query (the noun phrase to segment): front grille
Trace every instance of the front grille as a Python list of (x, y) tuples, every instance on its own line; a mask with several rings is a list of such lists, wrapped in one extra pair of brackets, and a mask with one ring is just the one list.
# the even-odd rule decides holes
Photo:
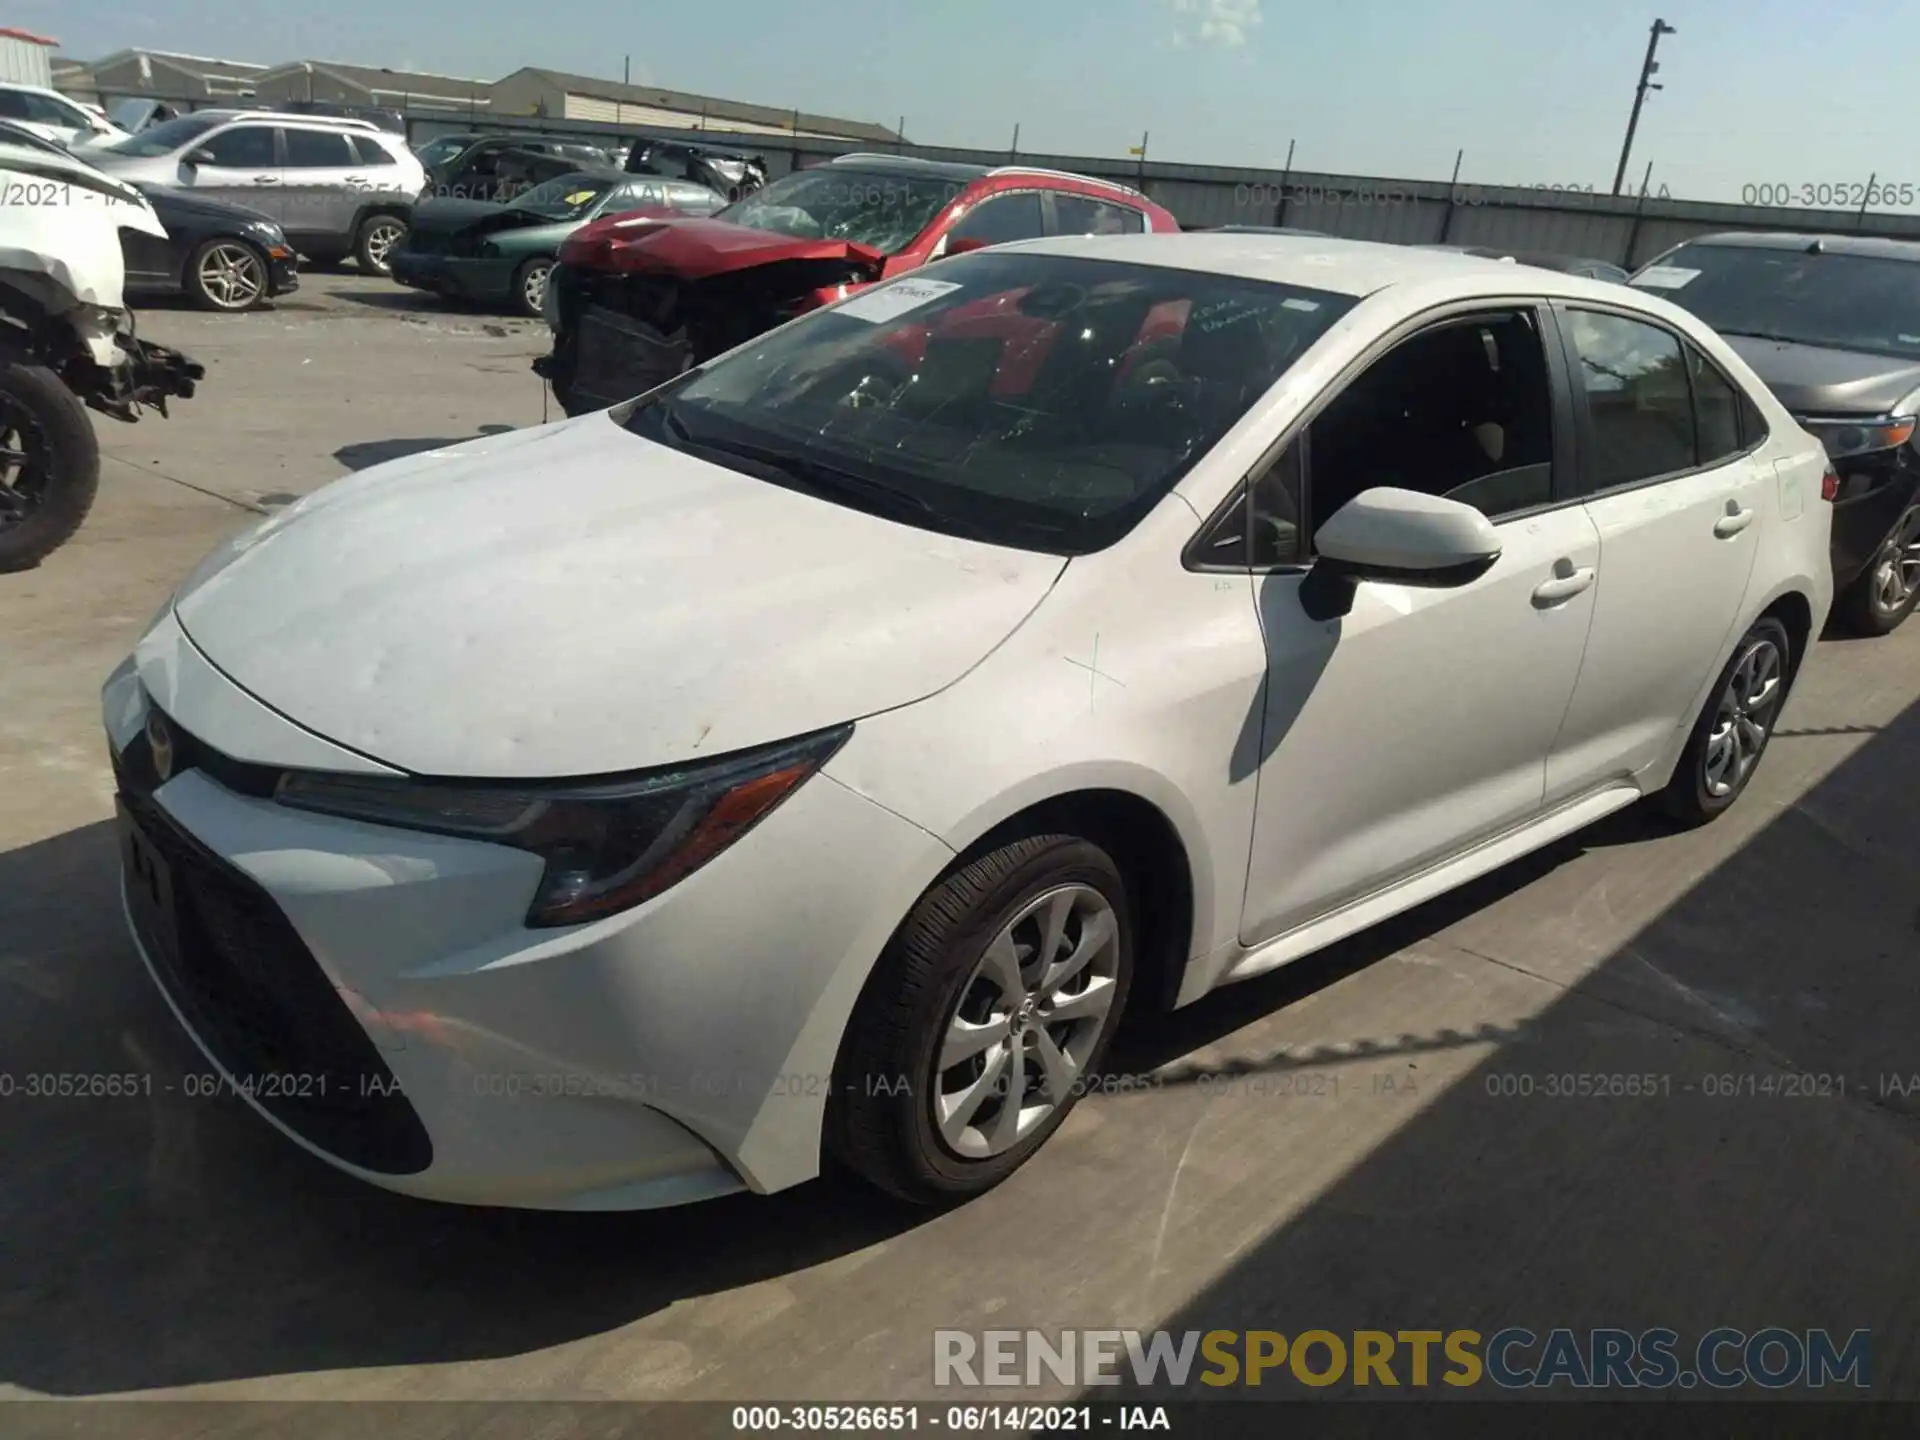
[(654, 326), (600, 306), (588, 304), (578, 316), (572, 382), (573, 394), (589, 408), (601, 408), (646, 392), (682, 373), (691, 362), (691, 349), (684, 337), (666, 337)]
[[(141, 757), (132, 745), (113, 759), (128, 820), (166, 862), (172, 879), (177, 945), (143, 934), (146, 950), (170, 998), (239, 1088), (304, 1139), (345, 1162), (383, 1174), (414, 1174), (431, 1164), (432, 1146), (424, 1127), (379, 1052), (277, 904), (263, 888), (174, 823), (141, 782)], [(176, 769), (183, 768), (185, 732), (175, 725)], [(214, 753), (196, 741), (192, 754)]]
[(410, 229), (399, 253), (422, 256), (436, 256), (451, 253), (448, 247), (452, 235), (414, 228)]

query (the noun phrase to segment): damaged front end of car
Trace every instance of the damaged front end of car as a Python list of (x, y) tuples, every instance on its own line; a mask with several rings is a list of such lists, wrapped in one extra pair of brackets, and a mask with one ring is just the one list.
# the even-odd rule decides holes
[(553, 352), (534, 361), (533, 369), (552, 383), (557, 401), (569, 416), (602, 409), (644, 392), (797, 316), (840, 299), (880, 278), (885, 255), (847, 240), (800, 240), (704, 220), (643, 220), (627, 217), (588, 226), (565, 243), (549, 281), (544, 312), (555, 337)]

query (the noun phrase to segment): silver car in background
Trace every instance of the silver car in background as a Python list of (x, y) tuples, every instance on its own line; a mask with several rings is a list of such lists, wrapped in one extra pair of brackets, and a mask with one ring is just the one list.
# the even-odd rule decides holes
[(180, 116), (89, 152), (89, 159), (116, 178), (183, 189), (261, 211), (280, 224), (290, 242), (306, 259), (323, 265), (354, 255), (364, 272), (388, 275), (393, 251), (406, 234), (414, 198), (425, 185), (425, 171), (402, 139), (364, 120), (258, 111), (207, 109)]

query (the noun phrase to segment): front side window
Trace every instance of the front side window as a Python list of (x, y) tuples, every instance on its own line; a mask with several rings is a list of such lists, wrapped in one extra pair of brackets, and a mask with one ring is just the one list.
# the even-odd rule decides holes
[(53, 97), (21, 91), (21, 97), (25, 102), (28, 120), (62, 127), (89, 130), (94, 128), (91, 118), (71, 104)]
[(1688, 375), (1679, 340), (1672, 332), (1651, 324), (1613, 314), (1576, 310), (1569, 313), (1571, 338), (1578, 363), (1576, 381), (1584, 390), (1589, 420), (1590, 448), (1583, 461), (1582, 490), (1591, 493), (1687, 470), (1695, 465), (1695, 436)]
[(889, 255), (907, 246), (964, 188), (963, 182), (931, 176), (859, 170), (831, 164), (788, 174), (721, 211), (718, 218), (737, 224), (802, 238), (847, 240)]
[(1454, 499), (1479, 509), (1494, 521), (1548, 503), (1553, 499), (1551, 385), (1537, 319), (1529, 310), (1468, 317), (1443, 323), (1399, 343), (1361, 374), (1312, 421), (1310, 432), (1308, 497), (1314, 531), (1360, 492), (1383, 485)]
[(987, 197), (966, 213), (949, 231), (949, 239), (981, 240), (993, 244), (1039, 237), (1046, 232), (1041, 197), (1036, 191)]
[(987, 250), (944, 263), (937, 278), (912, 276), (881, 285), (767, 335), (614, 413), (636, 435), (739, 470), (918, 526), (1060, 555), (1091, 553), (1120, 539), (1199, 461), (1321, 334), (1356, 302), (1348, 296), (1197, 271)]
[(1094, 199), (1090, 197), (1057, 191), (1054, 200), (1058, 233), (1069, 235), (1100, 235), (1144, 232), (1145, 216), (1134, 207)]
[(231, 128), (212, 137), (204, 147), (209, 157), (208, 163), (219, 167), (259, 169), (276, 166), (273, 130), (269, 127), (248, 125)]

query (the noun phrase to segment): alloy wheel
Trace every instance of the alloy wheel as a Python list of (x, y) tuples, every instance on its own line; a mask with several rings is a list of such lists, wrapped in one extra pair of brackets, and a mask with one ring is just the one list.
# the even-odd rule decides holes
[(51, 457), (46, 436), (38, 420), (25, 408), (0, 395), (0, 532), (25, 522), (39, 509), (52, 483)]
[(551, 264), (535, 264), (528, 267), (522, 278), (522, 300), (525, 310), (532, 315), (540, 315), (543, 309), (546, 291), (551, 275)]
[(384, 273), (389, 266), (392, 252), (396, 247), (404, 233), (404, 227), (394, 220), (376, 221), (370, 228), (365, 239), (365, 256), (372, 265)]
[(1907, 511), (1896, 526), (1878, 560), (1871, 583), (1874, 603), (1884, 614), (1897, 614), (1910, 604), (1920, 585), (1920, 505)]
[(244, 310), (256, 302), (264, 292), (266, 283), (264, 269), (257, 254), (247, 246), (235, 243), (222, 243), (209, 248), (202, 257), (197, 267), (197, 276), (203, 293), (222, 310)]
[(1716, 799), (1738, 791), (1751, 773), (1772, 729), (1784, 691), (1783, 655), (1771, 638), (1751, 639), (1733, 667), (1719, 701), (1703, 757), (1705, 789)]
[(965, 982), (934, 1061), (931, 1099), (934, 1128), (951, 1152), (968, 1159), (986, 1159), (1010, 1150), (1072, 1097), (1104, 1029), (1119, 986), (1119, 921), (1108, 899), (1090, 886), (1075, 884), (1052, 889), (1027, 903), (988, 945)]

